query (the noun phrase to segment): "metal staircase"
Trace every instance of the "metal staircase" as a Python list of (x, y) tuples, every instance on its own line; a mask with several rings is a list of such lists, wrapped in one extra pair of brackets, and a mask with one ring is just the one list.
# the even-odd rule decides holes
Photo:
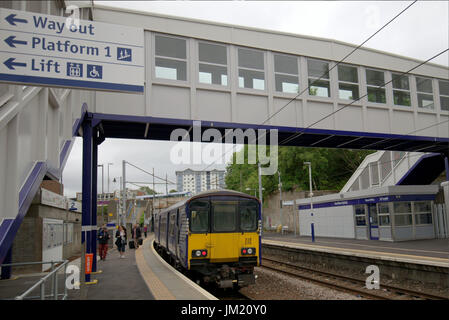
[(425, 185), (431, 183), (445, 170), (444, 159), (440, 154), (434, 153), (404, 152), (390, 151), (379, 151), (367, 156), (344, 186), (340, 192), (354, 191), (384, 186), (399, 185)]

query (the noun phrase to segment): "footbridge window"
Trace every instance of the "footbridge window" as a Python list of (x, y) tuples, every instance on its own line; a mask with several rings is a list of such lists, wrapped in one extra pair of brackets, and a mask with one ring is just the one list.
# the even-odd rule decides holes
[(381, 103), (386, 104), (386, 96), (385, 89), (383, 85), (385, 83), (384, 72), (370, 69), (366, 69), (366, 79), (368, 98), (368, 102)]
[(407, 106), (411, 106), (410, 91), (409, 81), (409, 77), (404, 75), (394, 73), (392, 74), (393, 82), (393, 94), (394, 104), (396, 105)]
[(187, 58), (186, 41), (185, 39), (156, 35), (155, 38), (155, 74), (156, 78), (187, 81)]
[(449, 81), (438, 80), (439, 83), (440, 99), (441, 110), (444, 110), (449, 111)]
[(420, 108), (430, 109), (434, 109), (433, 91), (432, 84), (432, 79), (420, 77), (416, 77), (417, 94), (418, 106)]
[(265, 75), (264, 71), (265, 67), (264, 58), (264, 52), (255, 50), (240, 48), (238, 50), (238, 58), (239, 88), (247, 88), (261, 90), (265, 90)]
[(280, 92), (293, 93), (299, 93), (299, 88), (298, 65), (298, 58), (291, 56), (276, 54), (275, 53), (274, 57), (275, 81), (276, 91)]
[(308, 68), (309, 94), (313, 96), (327, 97), (331, 97), (330, 88), (329, 66), (328, 62), (317, 60), (309, 59), (307, 60)]
[(339, 65), (338, 68), (339, 92), (339, 99), (355, 100), (359, 98), (358, 76), (357, 67), (345, 65)]
[(198, 42), (199, 60), (199, 81), (200, 83), (221, 85), (226, 86), (228, 85), (227, 56), (227, 47), (223, 45), (211, 44), (212, 43)]

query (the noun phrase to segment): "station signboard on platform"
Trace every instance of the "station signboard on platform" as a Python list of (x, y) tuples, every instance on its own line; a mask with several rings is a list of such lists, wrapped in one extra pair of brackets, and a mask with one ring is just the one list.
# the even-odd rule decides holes
[(84, 89), (144, 93), (144, 35), (143, 28), (139, 28), (84, 20), (77, 20), (65, 17), (46, 15), (30, 12), (5, 9), (0, 9), (0, 81), (4, 82), (40, 86), (62, 87)]

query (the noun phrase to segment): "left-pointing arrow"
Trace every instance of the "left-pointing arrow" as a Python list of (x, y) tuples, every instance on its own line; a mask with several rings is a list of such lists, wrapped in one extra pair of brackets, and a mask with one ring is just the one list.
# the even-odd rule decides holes
[(14, 62), (15, 58), (8, 58), (4, 63), (5, 66), (11, 70), (15, 70), (14, 66), (26, 67), (27, 65), (26, 63), (16, 62)]
[(12, 36), (14, 35), (10, 36), (4, 40), (10, 47), (16, 47), (15, 44), (21, 44), (26, 45), (27, 43), (27, 41), (17, 40), (15, 40), (16, 36)]
[(28, 21), (24, 19), (14, 18), (18, 15), (14, 14), (10, 14), (4, 19), (11, 25), (12, 25), (16, 26), (16, 22), (23, 23), (27, 23)]

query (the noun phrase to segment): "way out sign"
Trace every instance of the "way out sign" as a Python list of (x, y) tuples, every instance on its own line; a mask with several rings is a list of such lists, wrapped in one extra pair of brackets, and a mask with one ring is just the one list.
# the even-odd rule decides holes
[(0, 81), (4, 82), (40, 86), (65, 87), (84, 89), (142, 93), (144, 89), (144, 36), (143, 29), (139, 28), (82, 20), (76, 20), (64, 17), (45, 15), (29, 12), (4, 9), (0, 9)]

